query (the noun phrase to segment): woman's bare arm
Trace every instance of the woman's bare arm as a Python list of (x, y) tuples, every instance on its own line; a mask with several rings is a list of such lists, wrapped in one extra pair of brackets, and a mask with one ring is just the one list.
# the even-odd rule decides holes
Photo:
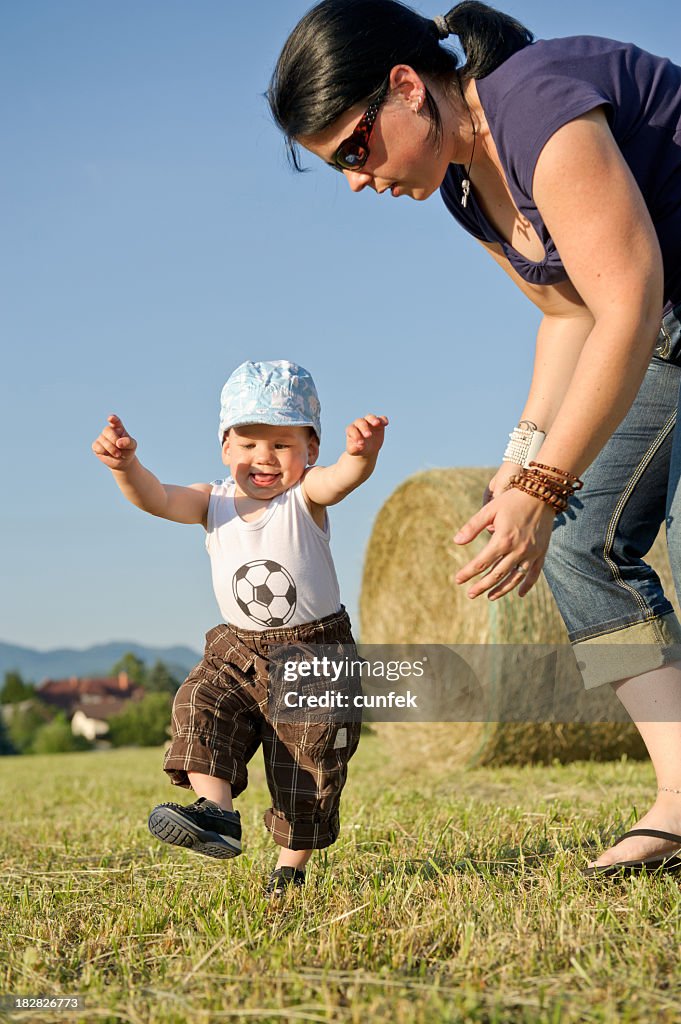
[[(631, 406), (648, 366), (659, 327), (662, 305), (662, 261), (655, 231), (640, 192), (610, 132), (604, 114), (599, 109), (578, 118), (559, 129), (544, 147), (535, 170), (534, 189), (536, 203), (559, 252), (574, 290), (592, 320), (557, 410), (555, 388), (545, 412), (553, 415), (548, 436), (541, 450), (541, 461), (580, 475), (591, 463)], [(520, 561), (531, 566), (519, 592), (526, 593), (538, 578), (550, 536), (549, 521), (553, 514), (533, 498), (516, 491), (505, 491), (493, 499), (459, 531), (457, 543), (467, 543), (491, 524), (495, 532), (481, 554), (457, 574), (457, 582), (464, 583), (494, 566), (494, 571), (470, 587), (472, 598), (488, 590), (498, 597), (516, 585), (504, 579)], [(535, 363), (534, 400), (537, 396), (536, 381), (556, 379)]]

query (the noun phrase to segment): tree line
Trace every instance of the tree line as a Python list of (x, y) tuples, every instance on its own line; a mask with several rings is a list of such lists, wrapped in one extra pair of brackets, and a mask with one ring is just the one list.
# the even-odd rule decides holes
[[(21, 754), (41, 754), (94, 749), (94, 742), (72, 733), (70, 722), (65, 712), (45, 702), (33, 683), (24, 679), (19, 671), (5, 672), (3, 685), (0, 689), (0, 755)], [(165, 663), (160, 660), (150, 667), (132, 652), (128, 652), (113, 665), (109, 674), (114, 677), (124, 670), (132, 682), (144, 688), (144, 695), (140, 700), (128, 701), (122, 711), (108, 719), (109, 731), (104, 738), (114, 746), (159, 746), (169, 738), (172, 701), (181, 681), (176, 678)]]

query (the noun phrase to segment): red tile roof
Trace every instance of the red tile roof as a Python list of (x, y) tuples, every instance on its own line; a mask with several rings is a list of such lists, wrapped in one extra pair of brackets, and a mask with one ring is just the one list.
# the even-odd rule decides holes
[(38, 696), (48, 704), (58, 707), (71, 713), (81, 704), (91, 708), (105, 700), (116, 699), (122, 706), (128, 699), (140, 699), (144, 694), (143, 688), (131, 681), (126, 672), (121, 672), (117, 677), (95, 678), (80, 678), (74, 677), (58, 680), (45, 680), (37, 689)]

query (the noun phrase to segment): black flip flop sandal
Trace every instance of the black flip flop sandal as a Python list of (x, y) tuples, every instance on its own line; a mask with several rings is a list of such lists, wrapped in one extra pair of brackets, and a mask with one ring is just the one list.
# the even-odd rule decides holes
[[(638, 860), (619, 862), (607, 865), (597, 865), (585, 868), (582, 873), (587, 877), (598, 877), (638, 875), (645, 871), (647, 873), (665, 873), (678, 871), (681, 867), (681, 857), (675, 854), (665, 857), (658, 857), (645, 860)], [(615, 845), (632, 836), (642, 835), (656, 838), (660, 838), (677, 843), (681, 849), (681, 836), (661, 830), (642, 828), (644, 829), (633, 829), (618, 838), (613, 845)]]

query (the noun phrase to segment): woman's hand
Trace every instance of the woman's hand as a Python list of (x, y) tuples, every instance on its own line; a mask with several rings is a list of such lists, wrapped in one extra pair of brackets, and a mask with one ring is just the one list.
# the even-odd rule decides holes
[[(520, 472), (523, 467), (518, 464), (507, 462), (503, 462), (495, 474), (488, 483), (483, 494), (482, 503), (483, 507), (489, 503), (495, 496), (502, 493), (512, 476)], [(494, 534), (494, 526), (490, 524), (486, 528), (490, 534)]]
[[(468, 592), (470, 599), (488, 591), (489, 600), (495, 600), (518, 587), (519, 596), (524, 597), (539, 578), (550, 540), (555, 516), (553, 509), (545, 503), (517, 489), (499, 491), (499, 470), (493, 479), (496, 494), (460, 530), (454, 538), (456, 544), (466, 545), (486, 528), (494, 534), (483, 550), (456, 574), (455, 581), (459, 586), (484, 573)], [(518, 471), (508, 464), (512, 471), (509, 476)]]

